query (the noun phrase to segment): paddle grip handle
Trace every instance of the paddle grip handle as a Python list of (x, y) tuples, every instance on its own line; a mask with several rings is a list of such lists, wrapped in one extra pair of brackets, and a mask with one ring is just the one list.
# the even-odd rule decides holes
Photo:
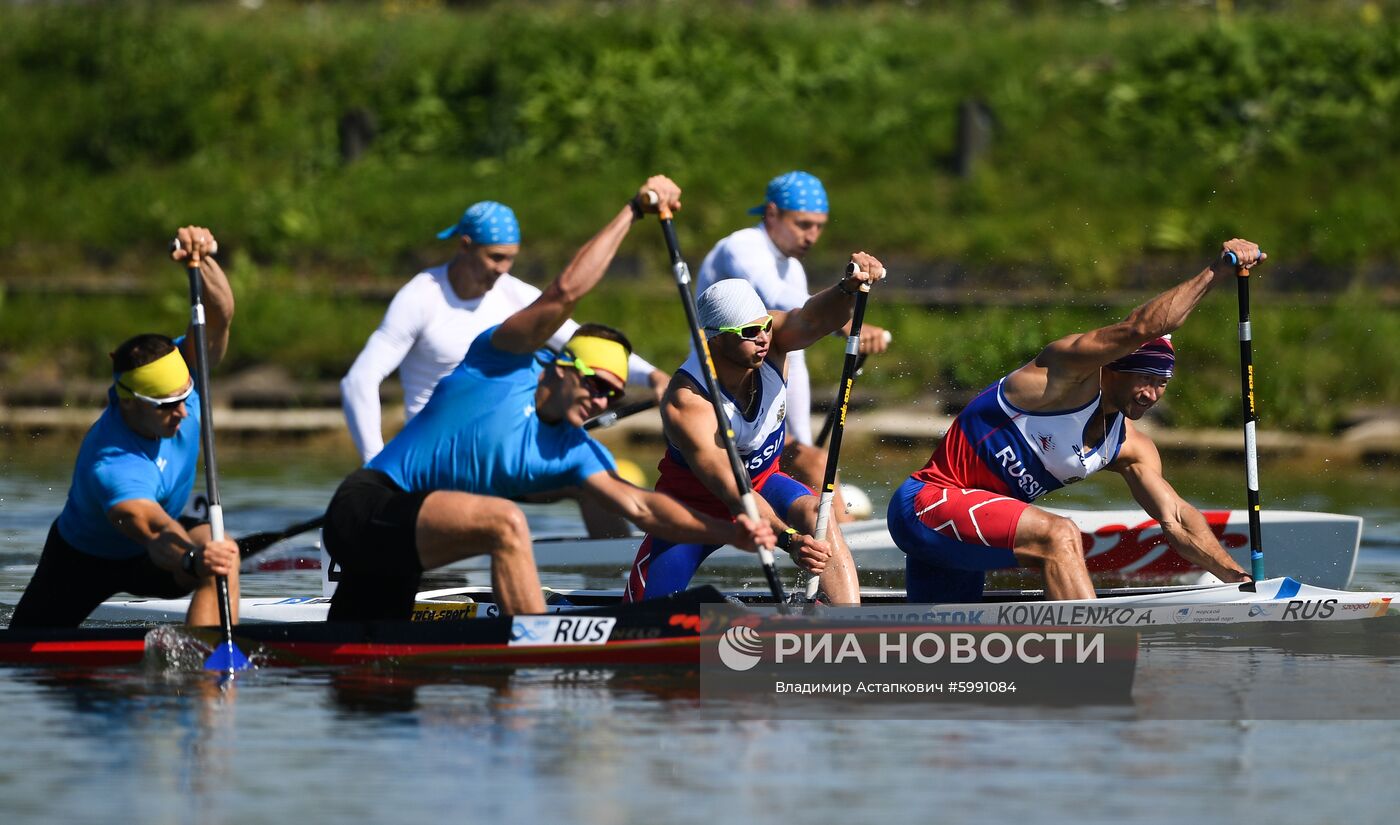
[[(177, 237), (170, 242), (169, 251), (173, 253), (173, 252), (181, 250), (183, 247), (181, 242)], [(216, 239), (211, 239), (211, 247), (208, 254), (212, 256), (218, 253), (218, 244)]]

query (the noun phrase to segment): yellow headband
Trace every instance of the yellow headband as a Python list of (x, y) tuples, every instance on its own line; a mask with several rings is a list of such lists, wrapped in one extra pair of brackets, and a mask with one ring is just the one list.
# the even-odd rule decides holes
[(150, 401), (176, 400), (187, 395), (191, 384), (190, 372), (180, 350), (177, 348), (152, 362), (115, 375), (117, 394), (124, 398), (139, 398)]
[(605, 370), (614, 374), (625, 384), (628, 377), (628, 354), (626, 349), (619, 341), (584, 335), (571, 338), (566, 345), (566, 350), (573, 353), (575, 359), (569, 359), (561, 354), (559, 361), (562, 365), (572, 365), (576, 362), (591, 370)]

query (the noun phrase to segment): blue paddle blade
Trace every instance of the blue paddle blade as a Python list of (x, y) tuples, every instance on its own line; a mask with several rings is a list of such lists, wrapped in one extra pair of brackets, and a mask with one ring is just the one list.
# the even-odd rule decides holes
[(250, 669), (254, 666), (243, 653), (230, 639), (222, 643), (215, 648), (204, 662), (204, 669), (214, 671), (232, 672)]

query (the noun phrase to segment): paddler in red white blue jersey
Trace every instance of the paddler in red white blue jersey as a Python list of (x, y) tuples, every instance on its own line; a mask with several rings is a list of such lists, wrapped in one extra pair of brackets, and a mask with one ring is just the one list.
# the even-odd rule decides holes
[(680, 188), (665, 176), (654, 176), (575, 256), (571, 263), (532, 303), (481, 333), (471, 344), (461, 364), (439, 383), (425, 406), (366, 466), (345, 478), (328, 507), (323, 537), (326, 549), (342, 571), (330, 610), (330, 619), (409, 619), (422, 572), (468, 557), (490, 555), (496, 600), (505, 614), (539, 613), (545, 610), (526, 517), (514, 501), (538, 494), (586, 494), (591, 501), (645, 529), (681, 541), (732, 543), (751, 549), (775, 539), (768, 525), (705, 515), (667, 496), (638, 488), (619, 477), (612, 454), (583, 430), (585, 420), (599, 414), (624, 393), (631, 347), (621, 332), (595, 324), (580, 325), (557, 355), (543, 347), (569, 317), (578, 301), (600, 281), (633, 223), (656, 208), (645, 195), (650, 191), (673, 212), (680, 208)]
[[(851, 256), (856, 271), (789, 312), (768, 309), (748, 280), (722, 279), (703, 291), (697, 301), (697, 313), (708, 342), (723, 397), (722, 405), (738, 451), (757, 494), (761, 513), (778, 534), (778, 548), (790, 553), (798, 565), (819, 576), (828, 601), (835, 604), (859, 604), (856, 570), (838, 524), (833, 519), (827, 536), (814, 538), (819, 500), (809, 488), (779, 470), (787, 414), (786, 371), (788, 354), (805, 348), (850, 322), (860, 283), (872, 283), (884, 277), (884, 266), (872, 256), (860, 251)], [(655, 488), (712, 515), (726, 517), (742, 510), (739, 491), (722, 442), (698, 355), (693, 353), (673, 376), (661, 408), (667, 450), (659, 465), (660, 477)], [(668, 540), (655, 534), (645, 537), (629, 574), (625, 601), (662, 597), (684, 589), (705, 558), (721, 545)]]
[[(190, 370), (196, 365), (193, 335), (177, 339), (149, 333), (126, 340), (112, 352), (113, 376), (107, 407), (87, 432), (80, 447), (65, 505), (50, 530), (37, 568), (12, 617), (10, 627), (77, 627), (101, 602), (119, 593), (166, 599), (194, 594), (186, 617), (190, 625), (218, 625), (219, 619), (215, 575), (227, 576), (236, 620), (239, 553), (233, 540), (212, 541), (208, 523), (180, 516), (190, 500), (196, 478), (204, 400), (195, 391)], [(209, 365), (218, 365), (227, 348), (234, 301), (227, 277), (211, 255), (218, 245), (206, 227), (188, 226), (178, 230), (179, 246), (171, 255), (181, 266), (198, 265), (202, 275)]]
[(1132, 424), (1160, 400), (1174, 374), (1175, 354), (1170, 338), (1215, 283), (1237, 277), (1229, 253), (1248, 268), (1264, 258), (1256, 244), (1236, 238), (1225, 243), (1218, 258), (1196, 275), (1135, 309), (1121, 322), (1092, 331), (1068, 335), (1049, 344), (1031, 361), (988, 387), (960, 412), (924, 467), (903, 483), (889, 503), (888, 525), (894, 541), (906, 554), (906, 586), (911, 603), (979, 602), (987, 570), (1023, 566), (1043, 569), (1049, 599), (1094, 599), (1079, 529), (1074, 522), (1032, 505), (1044, 495), (1105, 468), (1121, 474), (1138, 504), (1160, 524), (1171, 547), (1181, 556), (1229, 583), (1250, 579), (1223, 549), (1200, 512), (1181, 498), (1164, 477), (1158, 448)]

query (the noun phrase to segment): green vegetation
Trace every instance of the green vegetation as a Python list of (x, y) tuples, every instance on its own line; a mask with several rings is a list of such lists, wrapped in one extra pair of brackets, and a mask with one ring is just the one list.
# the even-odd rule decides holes
[[(219, 232), (240, 296), (232, 369), (271, 360), (308, 379), (339, 376), (381, 314), (383, 305), (335, 295), (344, 281), (392, 286), (449, 251), (432, 237), (470, 202), (489, 197), (513, 204), (525, 228), (524, 274), (556, 270), (650, 172), (666, 171), (687, 189), (678, 228), (694, 266), (716, 239), (741, 226), (772, 174), (801, 167), (823, 176), (833, 197), (832, 223), (808, 270), (829, 273), (853, 247), (873, 250), (905, 274), (954, 271), (984, 292), (1012, 282), (1083, 298), (1107, 287), (1148, 293), (1197, 268), (1224, 237), (1244, 234), (1270, 249), (1273, 279), (1344, 288), (1323, 301), (1263, 293), (1255, 332), (1266, 423), (1326, 430), (1350, 403), (1400, 403), (1400, 318), (1382, 301), (1400, 254), (1400, 129), (1400, 32), (1394, 3), (1270, 3), (1267, 13), (1185, 3), (1099, 4), (971, 2), (929, 10), (892, 5), (785, 10), (744, 3), (573, 2), (446, 9), (432, 3), (218, 5), (139, 3), (0, 5), (0, 281), (81, 279), (150, 271), (176, 224), (202, 222)], [(972, 389), (1029, 356), (1049, 338), (1113, 318), (1128, 307), (924, 310), (883, 304), (871, 316), (894, 329), (900, 345), (865, 385), (894, 398)], [(102, 354), (134, 328), (168, 329), (181, 318), (179, 277), (141, 276), (159, 298), (0, 295), (0, 377), (103, 373)], [(1179, 336), (1185, 375), (1173, 389), (1171, 413), (1179, 424), (1226, 424), (1235, 413), (1233, 301), (1217, 294)], [(625, 249), (645, 278), (616, 279), (579, 314), (624, 325), (661, 365), (677, 361), (683, 347), (659, 238), (638, 230)], [(954, 172), (959, 105), (981, 100), (996, 117), (992, 142), (965, 179)], [(343, 150), (345, 123), (373, 123), (363, 152)], [(815, 355), (816, 370), (835, 377), (836, 346)]]
[[(1389, 366), (1400, 362), (1400, 313), (1373, 311), (1374, 296), (1358, 291), (1321, 305), (1274, 300), (1256, 303), (1254, 310), (1255, 361), (1261, 414), (1267, 427), (1328, 432), (1354, 404), (1391, 402), (1400, 397), (1400, 372)], [(927, 308), (885, 299), (876, 292), (867, 318), (894, 331), (896, 345), (888, 355), (871, 360), (858, 391), (901, 403), (918, 399), (935, 413), (935, 402), (958, 403), (1002, 374), (1031, 358), (1045, 343), (1064, 334), (1100, 326), (1125, 314), (1130, 307), (1015, 308), (993, 307)], [(178, 271), (169, 266), (170, 290), (148, 297), (76, 297), (56, 304), (50, 296), (23, 294), (8, 297), (0, 330), (0, 352), (25, 353), (7, 372), (72, 378), (99, 379), (111, 369), (105, 355), (117, 342), (139, 331), (178, 332), (188, 315)], [(232, 268), (238, 304), (230, 350), (222, 375), (263, 363), (278, 363), (302, 380), (339, 379), (383, 314), (385, 303), (312, 294), (293, 295), (249, 281)], [(1234, 426), (1239, 416), (1238, 340), (1232, 283), (1212, 294), (1175, 337), (1180, 372), (1163, 406), (1167, 421), (1180, 426)], [(667, 276), (659, 272), (647, 283), (606, 283), (583, 301), (576, 318), (614, 324), (629, 333), (639, 351), (665, 370), (679, 364), (689, 346), (683, 313)], [(809, 358), (820, 400), (834, 390), (842, 357), (841, 344), (835, 338), (810, 350)]]

